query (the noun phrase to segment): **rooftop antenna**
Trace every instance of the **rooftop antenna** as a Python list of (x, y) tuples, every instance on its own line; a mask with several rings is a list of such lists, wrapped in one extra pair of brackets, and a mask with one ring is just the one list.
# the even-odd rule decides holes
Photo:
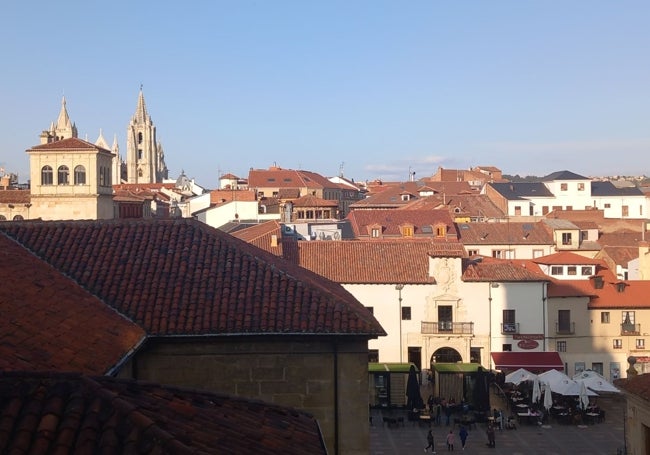
[(344, 174), (344, 162), (341, 162), (339, 168), (339, 177), (343, 178)]

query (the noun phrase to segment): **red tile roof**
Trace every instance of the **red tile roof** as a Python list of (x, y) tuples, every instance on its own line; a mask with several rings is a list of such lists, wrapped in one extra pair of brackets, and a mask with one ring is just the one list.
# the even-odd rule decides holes
[(466, 245), (475, 245), (479, 244), (490, 245), (554, 245), (553, 237), (542, 222), (528, 223), (518, 222), (496, 223), (482, 222), (478, 223), (458, 223), (457, 226), (461, 242)]
[[(448, 210), (444, 209), (440, 210), (395, 210), (391, 209), (385, 210), (378, 209), (374, 210), (357, 210), (350, 212), (346, 218), (349, 222), (356, 238), (365, 237), (369, 237), (372, 226), (380, 226), (382, 229), (381, 236), (403, 237), (399, 228), (404, 225), (413, 225), (414, 229), (413, 235), (417, 237), (422, 236), (430, 238), (434, 238), (436, 234), (435, 226), (440, 225), (445, 225), (447, 236), (438, 240), (445, 241), (448, 239), (455, 242), (457, 235), (455, 226)], [(432, 229), (427, 233), (422, 229), (426, 226)]]
[(435, 194), (435, 195), (424, 197), (410, 202), (400, 209), (424, 209), (428, 210), (444, 208), (449, 209), (454, 217), (468, 216), (481, 218), (496, 219), (505, 218), (504, 212), (495, 205), (486, 194), (456, 194), (452, 195), (442, 194)]
[(19, 243), (142, 327), (151, 335), (311, 334), (316, 335), (348, 334), (367, 338), (381, 335), (385, 332), (369, 311), (341, 286), (204, 224), (188, 219), (132, 220), (45, 222), (13, 222), (0, 225), (0, 229)]
[(533, 259), (534, 262), (538, 264), (551, 265), (597, 265), (602, 264), (602, 261), (590, 258), (571, 252), (561, 252)]
[(86, 152), (91, 150), (95, 150), (104, 153), (113, 154), (110, 150), (105, 149), (94, 144), (77, 138), (68, 138), (65, 139), (35, 146), (27, 150), (29, 152), (45, 152), (53, 150), (63, 150), (71, 152), (76, 151), (82, 151)]
[(210, 191), (210, 204), (216, 204), (233, 201), (256, 201), (256, 195), (254, 191), (246, 190), (228, 190), (222, 189), (220, 190), (214, 190)]
[(623, 379), (619, 379), (615, 381), (615, 385), (630, 394), (635, 395), (643, 400), (650, 401), (650, 374), (641, 374)]
[(377, 283), (429, 284), (436, 282), (429, 274), (429, 256), (452, 257), (461, 257), (465, 255), (463, 246), (456, 242), (438, 243), (424, 240), (380, 240), (371, 242), (359, 241), (306, 241), (298, 242), (298, 261), (301, 266), (338, 283)]
[(338, 201), (334, 200), (327, 200), (311, 195), (306, 195), (308, 196), (303, 196), (293, 201), (294, 207), (313, 208), (311, 207), (338, 207)]
[(61, 373), (6, 373), (0, 373), (0, 453), (86, 453), (117, 454), (133, 453), (154, 454), (203, 454), (226, 453), (285, 454), (327, 454), (317, 422), (311, 415), (289, 408), (224, 395), (106, 377), (92, 377)]
[(11, 204), (9, 203), (18, 204), (23, 204), (30, 203), (31, 199), (31, 192), (28, 190), (0, 190), (0, 203)]
[[(231, 232), (231, 235), (277, 256), (283, 257), (283, 242), (280, 223), (276, 220), (269, 221), (235, 231)], [(278, 246), (273, 246), (273, 236), (275, 236), (275, 242)]]
[(302, 170), (283, 169), (278, 167), (272, 167), (268, 169), (252, 169), (249, 171), (248, 184), (250, 188), (264, 188), (268, 187), (281, 188), (312, 188), (316, 189), (327, 188), (336, 188), (340, 185), (331, 182), (327, 179), (319, 174), (313, 172)]
[[(425, 188), (441, 194), (451, 195), (467, 193), (468, 194), (472, 192), (468, 182), (437, 182), (427, 181), (426, 186), (421, 182), (384, 183), (378, 187), (372, 187), (372, 192), (370, 196), (365, 199), (351, 204), (351, 208), (356, 209), (379, 208), (395, 208), (403, 206), (410, 203), (415, 200), (429, 196), (419, 196), (420, 192)], [(408, 194), (413, 196), (408, 200), (403, 200), (401, 195)]]
[(479, 260), (471, 260), (466, 262), (466, 266), (462, 276), (462, 280), (468, 282), (534, 282), (549, 281), (549, 277), (544, 274), (534, 262), (527, 260), (511, 260), (488, 258), (482, 258)]
[(99, 299), (4, 235), (0, 233), (0, 275), (2, 279), (0, 290), (0, 370), (60, 370), (77, 371), (89, 374), (104, 374), (121, 361), (136, 346), (143, 340), (146, 332), (107, 306)]

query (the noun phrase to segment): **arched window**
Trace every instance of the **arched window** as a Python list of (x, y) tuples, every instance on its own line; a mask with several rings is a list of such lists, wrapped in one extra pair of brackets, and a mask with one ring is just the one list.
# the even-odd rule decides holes
[(58, 185), (68, 185), (69, 183), (69, 169), (67, 166), (63, 165), (58, 168), (58, 176), (57, 181)]
[(74, 168), (74, 184), (77, 185), (85, 185), (86, 183), (86, 174), (85, 167), (81, 165), (79, 165)]
[(15, 215), (13, 218), (14, 221), (20, 221), (24, 220), (24, 217), (21, 215)]
[(48, 166), (44, 166), (41, 170), (41, 185), (52, 185), (53, 183), (53, 171), (52, 167)]
[(142, 132), (139, 132), (138, 135), (138, 144), (141, 144), (143, 140), (143, 136)]
[(6, 221), (6, 217), (4, 215), (0, 215), (0, 221)]

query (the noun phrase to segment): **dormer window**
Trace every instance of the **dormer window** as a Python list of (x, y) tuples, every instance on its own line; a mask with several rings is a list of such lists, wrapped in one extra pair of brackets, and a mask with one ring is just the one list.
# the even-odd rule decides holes
[(621, 293), (624, 292), (627, 285), (627, 284), (623, 282), (619, 282), (615, 284), (617, 285), (616, 286), (617, 292)]
[(437, 225), (436, 228), (436, 237), (445, 237), (446, 235), (446, 226), (444, 225)]
[(379, 238), (380, 236), (380, 228), (376, 227), (373, 227), (371, 230), (371, 238)]
[(403, 237), (413, 237), (414, 233), (414, 229), (413, 225), (405, 225), (400, 227), (401, 232)]
[(404, 201), (409, 201), (410, 199), (410, 195), (408, 194), (402, 194), (401, 196), (401, 200)]
[(572, 243), (572, 234), (570, 233), (562, 233), (562, 245), (571, 245)]

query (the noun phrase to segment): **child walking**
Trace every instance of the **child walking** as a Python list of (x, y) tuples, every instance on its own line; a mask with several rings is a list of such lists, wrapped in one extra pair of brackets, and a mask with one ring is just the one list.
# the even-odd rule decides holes
[(446, 439), (448, 451), (453, 451), (454, 449), (454, 444), (455, 436), (453, 432), (453, 430), (450, 430), (448, 434)]

